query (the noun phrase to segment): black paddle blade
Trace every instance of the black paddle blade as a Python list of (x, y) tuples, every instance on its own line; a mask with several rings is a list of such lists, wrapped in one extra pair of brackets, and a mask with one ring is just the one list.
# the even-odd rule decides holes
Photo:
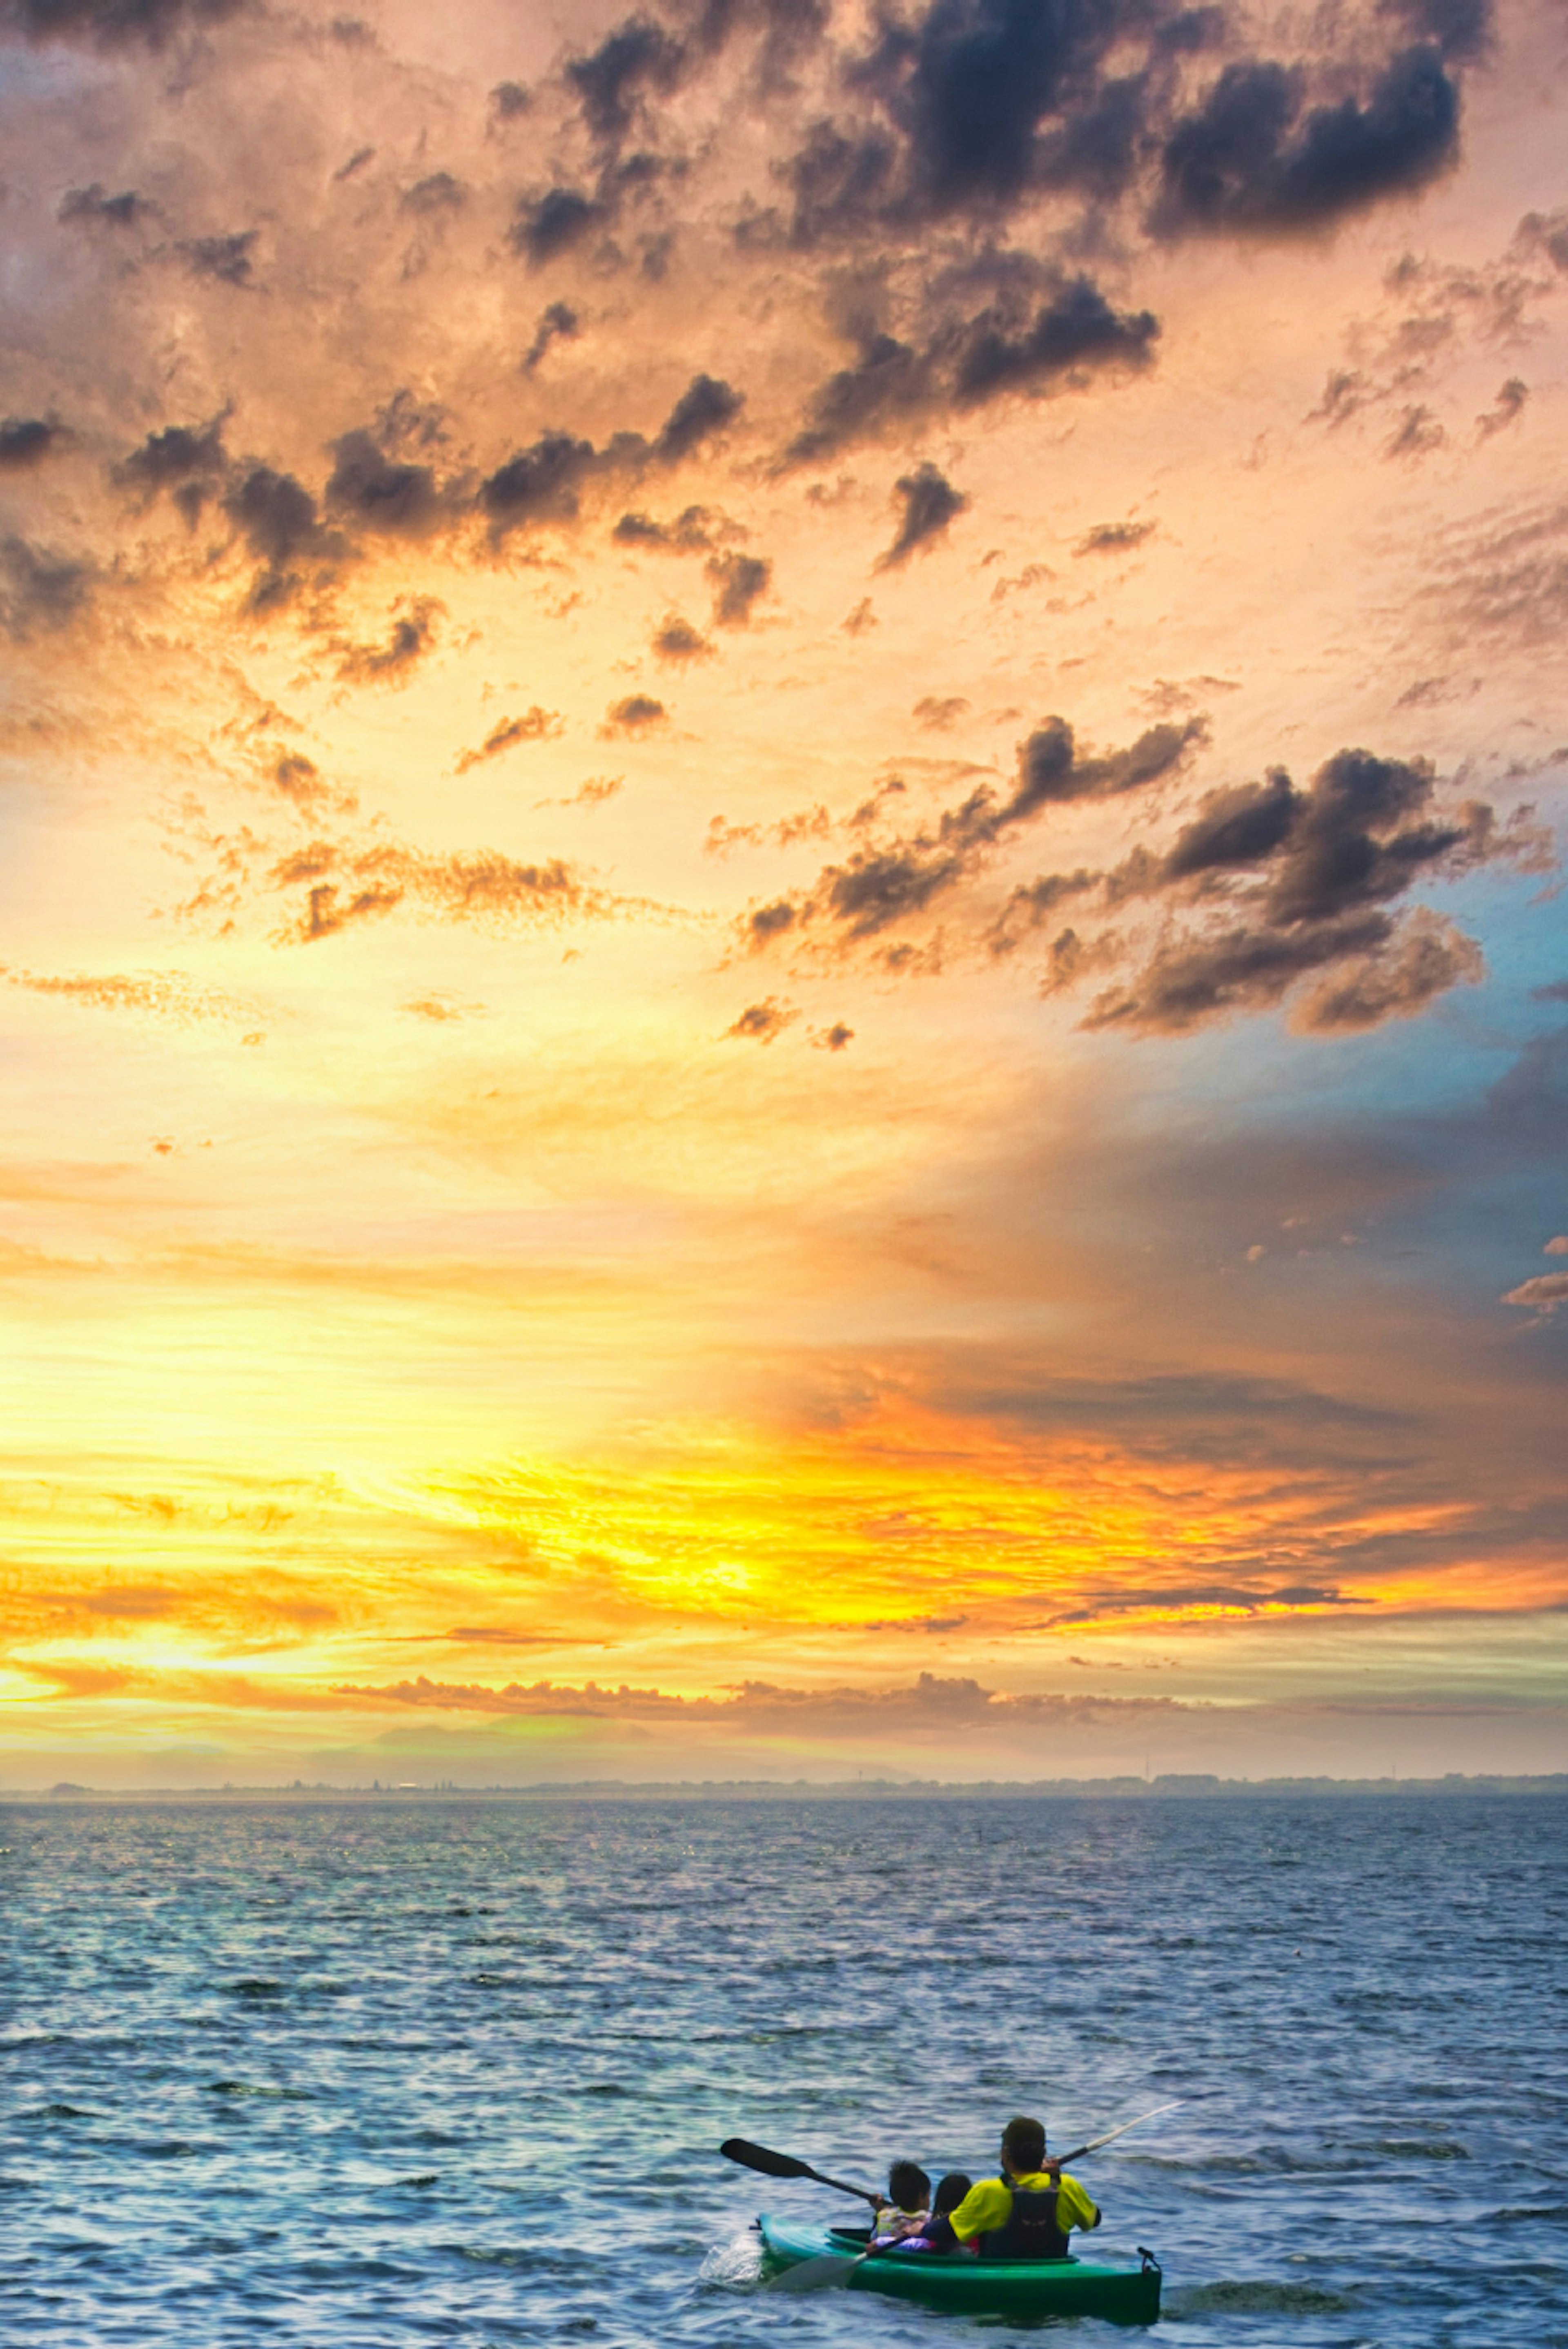
[(804, 2161), (738, 2138), (729, 2138), (722, 2144), (719, 2150), (722, 2157), (760, 2173), (780, 2178), (811, 2178), (814, 2174), (810, 2166)]

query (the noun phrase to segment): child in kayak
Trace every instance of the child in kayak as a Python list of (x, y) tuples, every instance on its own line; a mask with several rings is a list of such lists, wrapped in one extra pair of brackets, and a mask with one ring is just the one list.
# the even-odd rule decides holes
[(887, 2199), (879, 2199), (872, 2237), (873, 2244), (893, 2243), (920, 2234), (931, 2214), (931, 2180), (923, 2168), (910, 2160), (896, 2160), (890, 2166)]
[(930, 2217), (920, 2230), (903, 2238), (895, 2247), (901, 2252), (928, 2252), (942, 2249), (968, 2249), (944, 2241), (940, 2243), (933, 2239), (933, 2230), (939, 2221), (950, 2221), (952, 2213), (960, 2207), (972, 2189), (972, 2180), (965, 2173), (946, 2173), (939, 2181), (933, 2197)]

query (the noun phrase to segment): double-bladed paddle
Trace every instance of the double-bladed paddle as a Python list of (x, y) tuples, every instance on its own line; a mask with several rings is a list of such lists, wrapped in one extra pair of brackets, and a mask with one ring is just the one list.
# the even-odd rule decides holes
[[(786, 2292), (805, 2293), (845, 2285), (866, 2260), (882, 2254), (880, 2246), (857, 2254), (823, 2254), (785, 2269), (775, 2280), (773, 2288)], [(876, 2206), (879, 2198), (863, 2189), (827, 2178), (801, 2160), (738, 2139), (729, 2139), (719, 2149), (725, 2157), (765, 2174), (784, 2178), (806, 2178), (859, 2197)], [(1107, 2132), (1062, 2156), (1050, 2158), (1047, 2167), (1058, 2170), (1153, 2118), (1177, 2108), (1182, 2100), (1172, 2100)]]
[(765, 2175), (786, 2179), (807, 2179), (867, 2201), (875, 2209), (881, 2198), (870, 2191), (827, 2177), (804, 2161), (738, 2138), (729, 2138), (718, 2148), (722, 2157)]

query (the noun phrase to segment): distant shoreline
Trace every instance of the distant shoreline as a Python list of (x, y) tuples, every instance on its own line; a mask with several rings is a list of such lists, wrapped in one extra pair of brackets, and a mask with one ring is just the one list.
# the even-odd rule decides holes
[(34, 1787), (0, 1787), (0, 1806), (36, 1803), (184, 1801), (212, 1803), (284, 1799), (305, 1801), (535, 1800), (703, 1801), (1006, 1799), (1238, 1800), (1324, 1795), (1342, 1799), (1390, 1795), (1410, 1799), (1474, 1795), (1568, 1795), (1568, 1772), (1533, 1775), (1447, 1775), (1438, 1778), (1337, 1778), (1327, 1776), (1225, 1779), (1203, 1774), (1164, 1774), (1149, 1780), (1138, 1777), (955, 1782), (909, 1779), (628, 1781), (611, 1779), (460, 1785), (449, 1781), (361, 1785), (325, 1782), (190, 1787), (96, 1788), (70, 1782)]

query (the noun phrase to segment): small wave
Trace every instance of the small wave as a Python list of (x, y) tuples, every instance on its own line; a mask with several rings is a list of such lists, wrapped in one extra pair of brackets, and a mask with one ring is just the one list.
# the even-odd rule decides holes
[(30, 2116), (24, 2116), (38, 2120), (65, 2120), (86, 2119), (95, 2117), (90, 2112), (59, 2101), (52, 2101), (38, 2108)]
[(284, 1996), (284, 1985), (279, 1981), (269, 1978), (243, 1978), (232, 1982), (217, 1985), (222, 1990), (232, 1996), (257, 2000), (278, 1998)]
[(1346, 2313), (1355, 2304), (1342, 2293), (1312, 2285), (1261, 2280), (1229, 2280), (1187, 2288), (1170, 2297), (1165, 2313), (1176, 2317), (1208, 2314), (1265, 2315), (1323, 2315)]
[(312, 2101), (310, 2092), (299, 2089), (248, 2083), (241, 2080), (223, 2079), (206, 2084), (206, 2093), (256, 2099), (285, 2101)]
[(704, 2256), (697, 2277), (698, 2287), (713, 2290), (737, 2291), (756, 2288), (760, 2282), (763, 2261), (761, 2240), (755, 2229), (747, 2229), (721, 2244), (711, 2247)]
[(1469, 2159), (1472, 2158), (1468, 2148), (1456, 2141), (1389, 2138), (1374, 2140), (1370, 2149), (1387, 2156), (1437, 2160)]

